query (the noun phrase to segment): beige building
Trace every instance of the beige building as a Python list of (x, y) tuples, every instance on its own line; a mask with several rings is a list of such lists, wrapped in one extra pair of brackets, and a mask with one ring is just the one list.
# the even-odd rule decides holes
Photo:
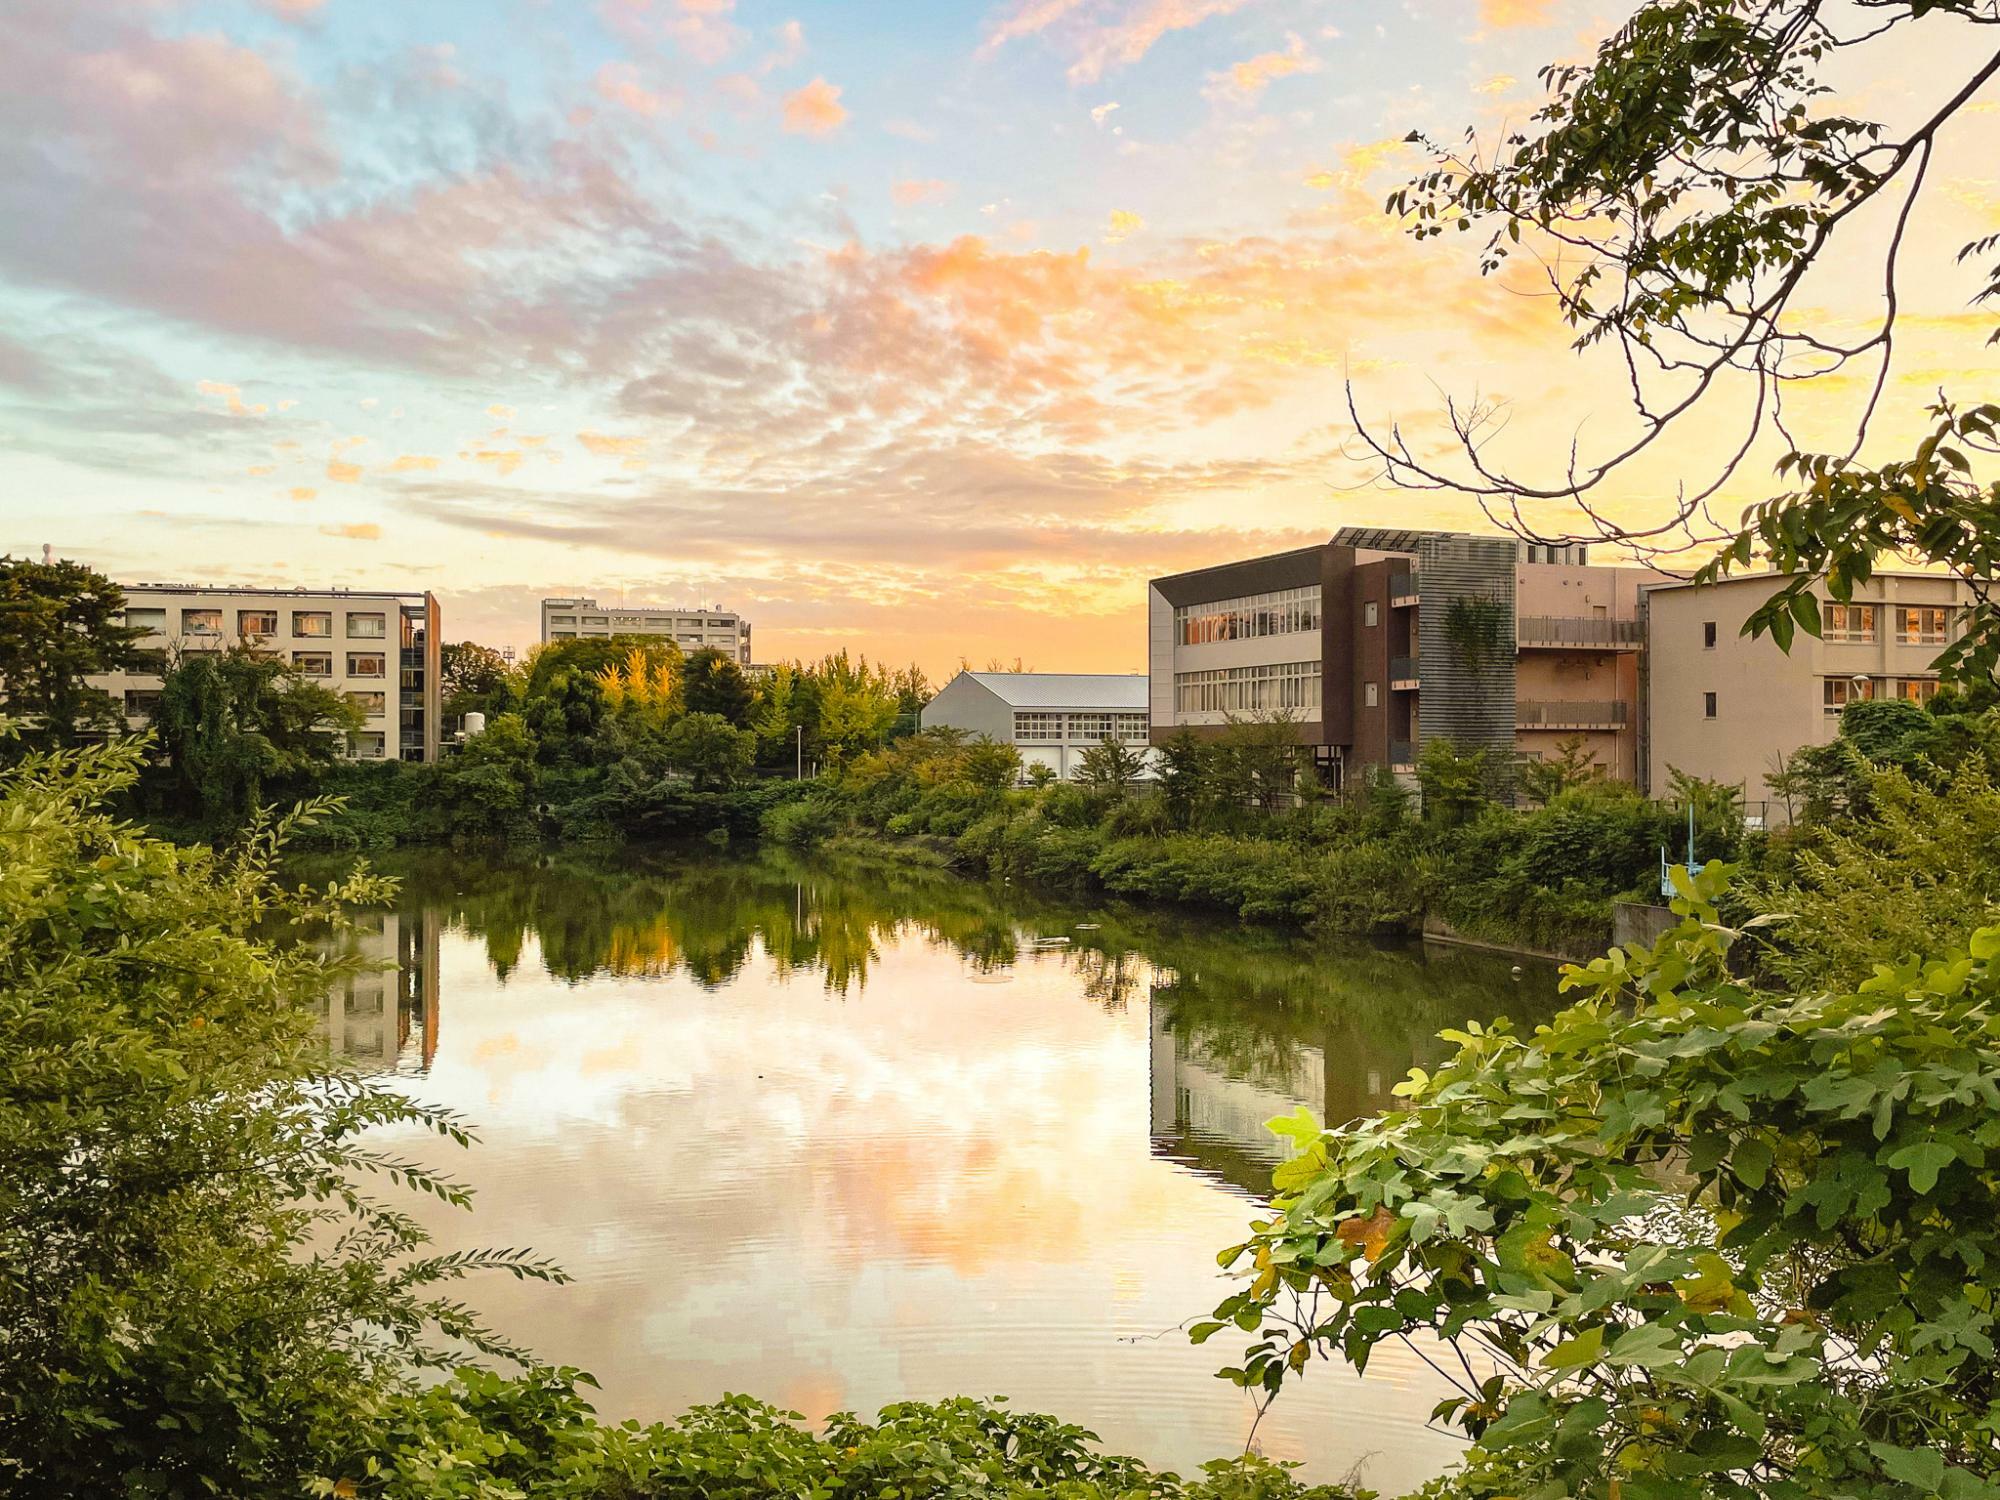
[(695, 608), (636, 606), (605, 607), (592, 597), (544, 598), (541, 608), (541, 638), (544, 642), (628, 634), (671, 639), (687, 653), (703, 649), (719, 650), (747, 668), (751, 663), (751, 625), (735, 612)]
[(438, 602), (432, 594), (346, 590), (318, 591), (140, 583), (123, 586), (126, 624), (148, 632), (137, 644), (145, 656), (141, 669), (90, 679), (121, 703), (131, 727), (143, 728), (157, 699), (168, 654), (249, 645), (280, 655), (302, 675), (349, 697), (364, 713), (363, 728), (349, 736), (348, 753), (356, 759), (437, 760), (439, 736), (441, 626)]
[[(1797, 750), (1834, 739), (1841, 710), (1852, 700), (1885, 697), (1924, 701), (1938, 688), (1933, 662), (1952, 637), (1970, 592), (1961, 580), (1944, 575), (1880, 574), (1856, 589), (1852, 604), (1821, 600), (1822, 636), (1797, 633), (1788, 656), (1766, 635), (1753, 640), (1741, 634), (1745, 622), (1783, 583), (1778, 575), (1739, 576), (1708, 588), (1676, 582), (1647, 587), (1642, 605), (1645, 627), (1643, 786), (1654, 796), (1665, 794), (1672, 769), (1743, 787), (1753, 813), (1769, 798), (1764, 778)], [(1785, 809), (1772, 803), (1765, 814), (1782, 821)]]

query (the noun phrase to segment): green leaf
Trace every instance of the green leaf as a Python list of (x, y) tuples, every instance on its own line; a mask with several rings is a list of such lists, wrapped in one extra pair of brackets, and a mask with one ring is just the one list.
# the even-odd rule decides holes
[(1877, 1442), (1869, 1444), (1885, 1474), (1895, 1481), (1917, 1487), (1927, 1494), (1935, 1494), (1943, 1482), (1946, 1466), (1942, 1455), (1934, 1449), (1913, 1449)]
[(1951, 1147), (1936, 1141), (1923, 1141), (1904, 1146), (1889, 1157), (1886, 1163), (1889, 1167), (1906, 1171), (1912, 1191), (1928, 1195), (1935, 1186), (1941, 1170), (1957, 1158)]
[(1602, 1354), (1605, 1331), (1603, 1325), (1594, 1325), (1573, 1337), (1562, 1341), (1546, 1354), (1542, 1362), (1544, 1367), (1552, 1369), (1572, 1369), (1596, 1362)]

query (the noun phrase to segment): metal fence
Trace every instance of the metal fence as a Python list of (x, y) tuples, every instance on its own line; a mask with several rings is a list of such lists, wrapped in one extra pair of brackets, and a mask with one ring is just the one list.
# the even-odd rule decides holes
[(1629, 721), (1629, 705), (1616, 701), (1580, 701), (1568, 702), (1516, 701), (1516, 727), (1521, 728), (1612, 728), (1624, 726)]
[(1516, 636), (1518, 646), (1631, 647), (1643, 645), (1643, 624), (1637, 620), (1556, 616), (1524, 616), (1518, 620)]

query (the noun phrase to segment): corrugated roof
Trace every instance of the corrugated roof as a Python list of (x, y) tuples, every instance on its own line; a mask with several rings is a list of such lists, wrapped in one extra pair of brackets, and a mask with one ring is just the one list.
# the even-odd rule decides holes
[(1073, 708), (1139, 712), (1148, 709), (1148, 676), (1142, 675), (966, 672), (968, 676), (1015, 708)]

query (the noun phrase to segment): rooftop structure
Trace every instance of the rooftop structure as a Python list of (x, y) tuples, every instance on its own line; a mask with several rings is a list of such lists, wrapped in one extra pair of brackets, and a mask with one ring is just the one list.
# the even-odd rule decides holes
[(688, 652), (704, 649), (720, 650), (744, 667), (751, 666), (751, 625), (738, 614), (718, 609), (675, 606), (604, 606), (592, 597), (546, 597), (541, 604), (541, 638), (543, 642), (627, 634), (669, 639)]

